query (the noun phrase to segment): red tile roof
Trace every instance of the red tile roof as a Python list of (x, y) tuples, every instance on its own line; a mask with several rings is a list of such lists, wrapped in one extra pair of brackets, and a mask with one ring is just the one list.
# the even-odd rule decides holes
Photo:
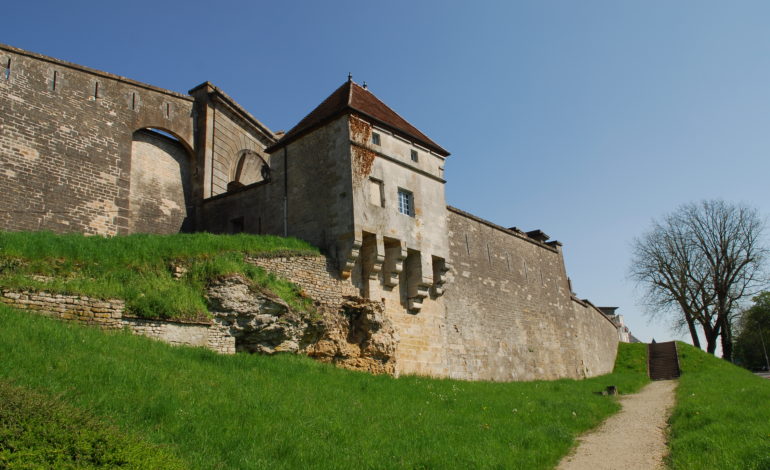
[(342, 85), (281, 138), (278, 142), (267, 148), (270, 153), (288, 144), (294, 140), (347, 112), (353, 112), (359, 114), (375, 123), (407, 138), (443, 156), (448, 156), (450, 153), (437, 144), (413, 126), (375, 96), (371, 92), (350, 80)]

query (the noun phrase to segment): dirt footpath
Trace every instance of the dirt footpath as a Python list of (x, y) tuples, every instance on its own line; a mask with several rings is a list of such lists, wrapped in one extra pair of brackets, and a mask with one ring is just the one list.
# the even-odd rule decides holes
[(609, 418), (597, 429), (580, 437), (578, 447), (560, 463), (556, 470), (648, 470), (665, 468), (662, 461), (667, 452), (665, 433), (668, 418), (673, 407), (677, 380), (671, 380), (651, 382), (638, 393), (620, 397), (622, 410)]

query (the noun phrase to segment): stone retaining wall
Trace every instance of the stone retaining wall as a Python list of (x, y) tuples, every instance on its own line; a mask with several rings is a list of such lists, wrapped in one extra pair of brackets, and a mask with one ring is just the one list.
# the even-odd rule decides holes
[(278, 275), (298, 285), (306, 295), (322, 304), (334, 307), (339, 307), (347, 296), (360, 296), (359, 289), (352, 285), (349, 281), (341, 279), (338, 274), (339, 271), (330, 258), (320, 256), (266, 257), (246, 257), (246, 261)]
[(103, 328), (112, 329), (122, 329), (122, 318), (125, 305), (123, 301), (117, 300), (106, 300), (91, 298), (84, 296), (77, 296), (54, 294), (43, 292), (24, 291), (18, 292), (3, 289), (0, 301), (15, 308), (34, 311), (50, 316), (82, 324), (97, 325)]
[(55, 294), (44, 292), (3, 290), (0, 294), (0, 302), (16, 308), (36, 312), (48, 316), (81, 324), (98, 326), (105, 329), (120, 329), (127, 328), (135, 334), (158, 339), (171, 344), (206, 347), (215, 351), (227, 354), (235, 353), (235, 339), (216, 323), (197, 323), (179, 322), (124, 316), (125, 305), (123, 301), (114, 299), (106, 300), (82, 296)]

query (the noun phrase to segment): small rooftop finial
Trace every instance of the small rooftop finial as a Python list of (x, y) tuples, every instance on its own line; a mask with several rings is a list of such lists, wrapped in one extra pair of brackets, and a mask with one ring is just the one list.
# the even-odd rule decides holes
[(352, 80), (352, 73), (349, 72), (348, 75), (348, 82), (351, 82)]
[(367, 89), (367, 85), (366, 80), (365, 82), (364, 80), (362, 85), (363, 89)]

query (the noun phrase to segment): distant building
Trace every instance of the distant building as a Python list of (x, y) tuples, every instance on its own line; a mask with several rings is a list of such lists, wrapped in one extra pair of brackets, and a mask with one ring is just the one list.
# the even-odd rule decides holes
[(630, 343), (631, 342), (639, 342), (638, 340), (632, 341), (632, 336), (631, 336), (629, 328), (625, 325), (623, 316), (615, 313), (618, 307), (598, 307), (598, 309), (604, 313), (606, 317), (610, 319), (616, 327), (618, 332), (618, 338), (620, 342)]

